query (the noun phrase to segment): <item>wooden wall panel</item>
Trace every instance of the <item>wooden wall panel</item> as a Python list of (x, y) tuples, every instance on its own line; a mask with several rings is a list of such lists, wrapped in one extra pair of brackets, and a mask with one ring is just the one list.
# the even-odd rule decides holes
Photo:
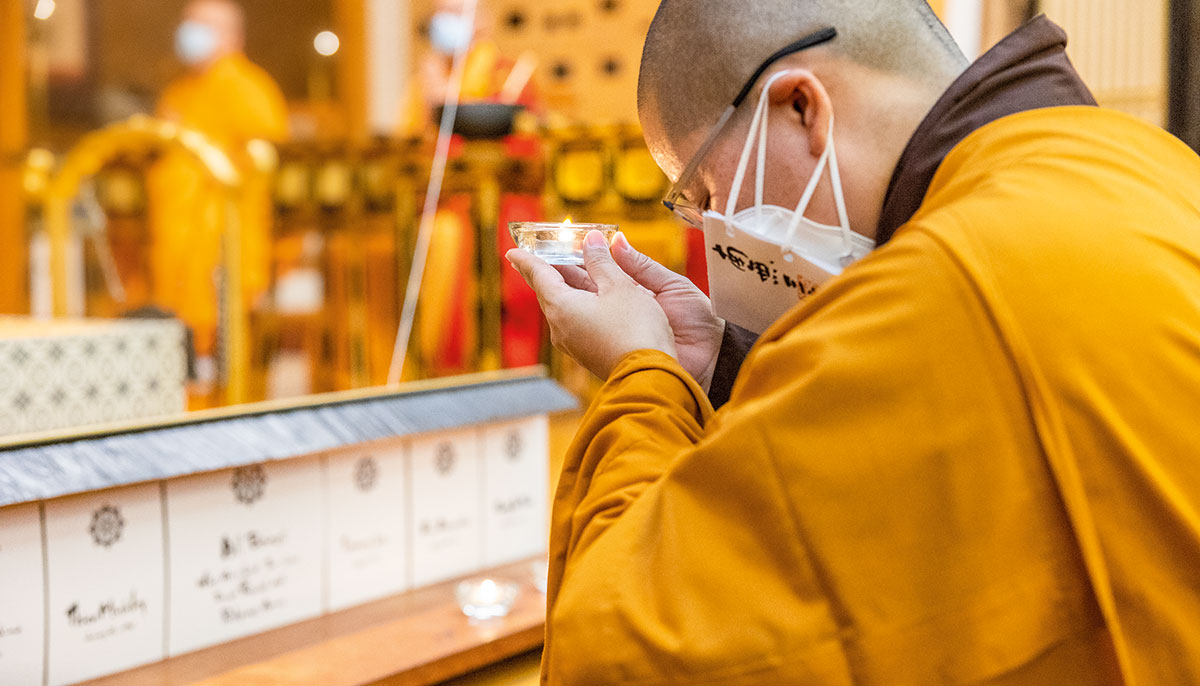
[(369, 135), (368, 115), (368, 97), (366, 9), (364, 0), (335, 0), (333, 11), (335, 28), (341, 40), (341, 48), (337, 55), (338, 100), (342, 108), (350, 140), (361, 142)]
[[(480, 0), (480, 11), (504, 54), (514, 59), (528, 50), (540, 58), (535, 80), (547, 108), (573, 122), (597, 125), (616, 123), (636, 123), (636, 88), (643, 41), (658, 4), (658, 0)], [(412, 18), (419, 37), (414, 44), (418, 55), (428, 48), (428, 41), (419, 33), (427, 24), (434, 3), (430, 0), (412, 0)]]
[(1101, 105), (1129, 113), (1161, 126), (1166, 120), (1168, 35), (1168, 0), (1043, 0), (1043, 9), (1049, 17), (1063, 26), (1071, 38), (1068, 51), (1080, 73), (1092, 89)]
[[(173, 54), (174, 33), (187, 0), (83, 0), (91, 5), (94, 77), (101, 88), (126, 90), (153, 99), (183, 71)], [(306, 98), (310, 73), (320, 60), (312, 49), (312, 40), (318, 31), (334, 28), (334, 0), (239, 0), (247, 16), (247, 55), (276, 80), (290, 100)], [(364, 0), (353, 0), (349, 4), (360, 7)], [(343, 35), (343, 49), (351, 42)]]

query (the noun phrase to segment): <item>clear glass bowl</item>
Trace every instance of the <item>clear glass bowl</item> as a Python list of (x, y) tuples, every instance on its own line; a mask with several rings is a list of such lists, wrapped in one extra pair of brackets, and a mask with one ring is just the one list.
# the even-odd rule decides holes
[(510, 232), (517, 246), (537, 256), (552, 265), (583, 265), (583, 245), (586, 235), (593, 230), (601, 231), (610, 245), (620, 227), (615, 225), (601, 224), (584, 224), (513, 222), (509, 224)]
[(511, 609), (519, 593), (519, 587), (516, 583), (499, 581), (490, 578), (464, 580), (455, 587), (455, 597), (463, 613), (469, 618), (482, 621), (506, 616)]

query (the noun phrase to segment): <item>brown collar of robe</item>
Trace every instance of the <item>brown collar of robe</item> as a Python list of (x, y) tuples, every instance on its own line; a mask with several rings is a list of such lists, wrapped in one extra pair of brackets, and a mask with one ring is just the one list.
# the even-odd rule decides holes
[[(936, 103), (912, 136), (893, 173), (885, 198), (877, 230), (877, 244), (884, 245), (919, 209), (937, 170), (948, 153), (973, 132), (996, 120), (1025, 111), (1062, 106), (1096, 105), (1094, 98), (1075, 70), (1066, 54), (1067, 34), (1042, 14), (1004, 39), (963, 72)], [(757, 339), (757, 335), (728, 323), (708, 395), (715, 408), (727, 403), (742, 362)]]
[(1063, 106), (1096, 105), (1096, 101), (1071, 64), (1066, 54), (1067, 34), (1042, 14), (1008, 36), (968, 68), (940, 98), (912, 136), (893, 173), (877, 227), (877, 242), (882, 246), (918, 211), (937, 170), (948, 153), (974, 131), (1003, 117), (1030, 110)]

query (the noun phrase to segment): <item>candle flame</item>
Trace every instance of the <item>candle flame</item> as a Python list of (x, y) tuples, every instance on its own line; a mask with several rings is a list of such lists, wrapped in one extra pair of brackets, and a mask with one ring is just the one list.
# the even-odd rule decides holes
[(570, 242), (574, 240), (575, 236), (574, 232), (572, 228), (573, 224), (571, 219), (568, 215), (563, 221), (561, 225), (563, 226), (558, 233), (558, 240), (564, 242)]

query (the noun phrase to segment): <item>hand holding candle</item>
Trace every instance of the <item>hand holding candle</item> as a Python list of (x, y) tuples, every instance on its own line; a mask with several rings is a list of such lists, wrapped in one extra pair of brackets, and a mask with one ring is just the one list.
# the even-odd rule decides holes
[[(562, 273), (525, 249), (510, 251), (506, 256), (534, 290), (550, 325), (551, 339), (556, 346), (599, 377), (605, 379), (620, 360), (633, 351), (651, 349), (676, 357), (675, 336), (667, 317), (653, 293), (629, 276), (613, 259), (607, 238), (600, 231), (592, 230), (586, 233), (582, 249), (588, 284), (569, 285)], [(566, 272), (572, 268), (559, 266)]]

